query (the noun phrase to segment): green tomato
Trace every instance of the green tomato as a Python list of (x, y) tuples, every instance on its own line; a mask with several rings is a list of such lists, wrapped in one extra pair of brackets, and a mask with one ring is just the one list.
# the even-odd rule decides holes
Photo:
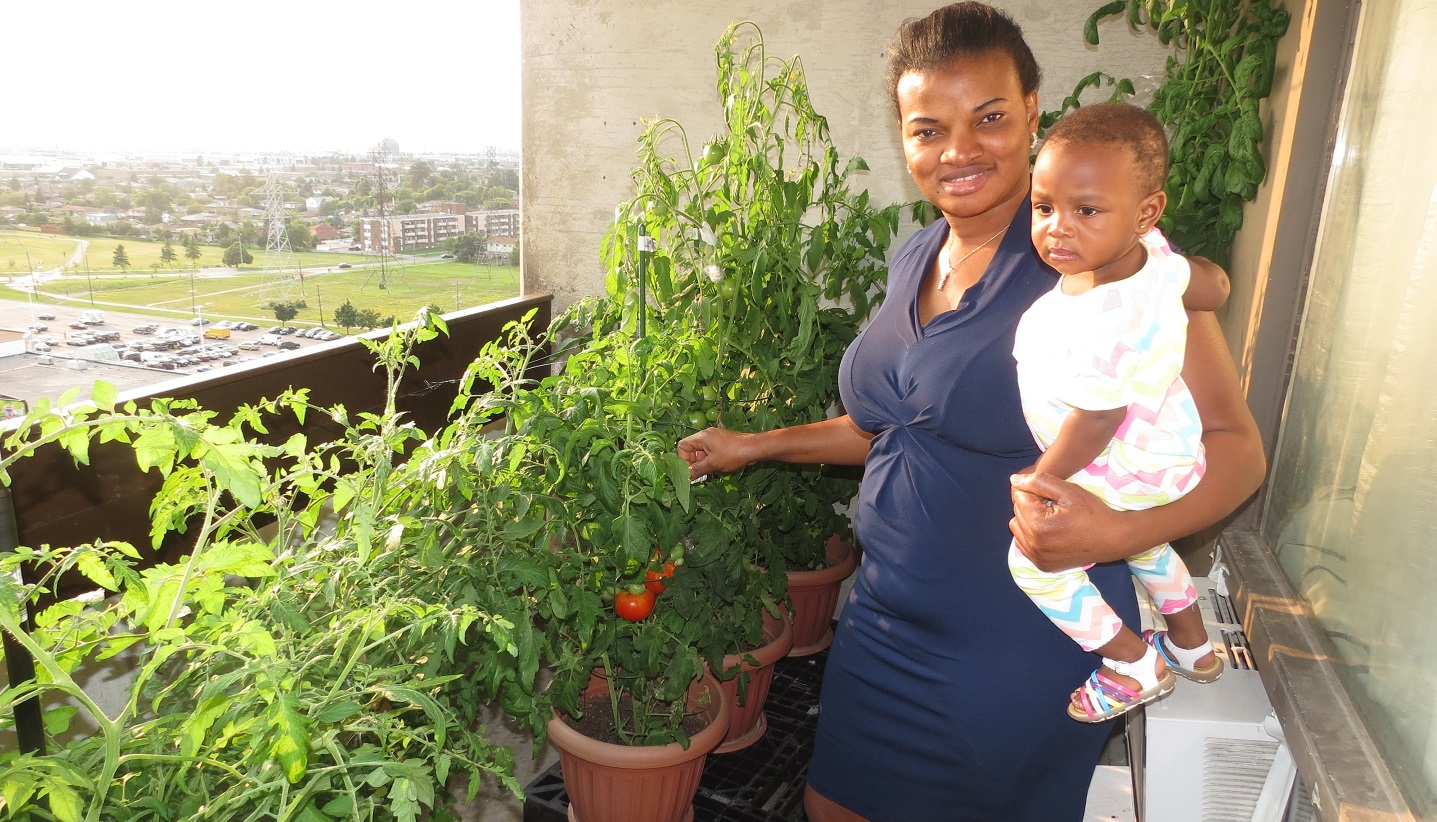
[(705, 413), (699, 410), (693, 410), (688, 413), (687, 418), (688, 425), (695, 429), (702, 429), (707, 427), (709, 421)]
[(738, 291), (737, 283), (731, 279), (723, 279), (718, 284), (718, 290), (720, 295), (726, 300), (734, 298)]
[(699, 393), (702, 400), (706, 403), (711, 404), (717, 402), (719, 395), (718, 389), (711, 385), (706, 385), (700, 388)]
[(670, 211), (669, 204), (660, 199), (654, 198), (649, 201), (646, 210), (647, 216), (654, 218), (661, 218), (668, 215)]
[(702, 153), (702, 160), (705, 165), (713, 165), (723, 160), (726, 154), (726, 145), (719, 142), (713, 142), (704, 146)]
[(715, 407), (709, 407), (704, 414), (707, 422), (712, 424), (717, 422), (719, 417), (718, 409)]

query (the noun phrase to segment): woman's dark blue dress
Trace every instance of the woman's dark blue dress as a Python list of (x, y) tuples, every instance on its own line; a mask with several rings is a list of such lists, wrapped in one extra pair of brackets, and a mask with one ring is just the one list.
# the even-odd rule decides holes
[[(948, 233), (942, 220), (918, 233), (894, 256), (885, 304), (844, 356), (839, 381), (845, 409), (860, 428), (873, 433), (854, 526), (865, 554), (828, 657), (809, 781), (817, 792), (876, 822), (1064, 822), (1082, 820), (1088, 786), (1109, 725), (1086, 726), (1066, 716), (1067, 697), (1099, 663), (1051, 624), (1012, 581), (1007, 566), (1010, 474), (1036, 462), (1039, 452), (1022, 417), (1012, 351), (1016, 323), (1024, 310), (1055, 281), (1031, 248), (1029, 204), (1022, 204), (981, 280), (967, 291), (959, 308), (918, 324), (917, 292)], [(1126, 565), (1097, 565), (1090, 574), (1121, 617), (1136, 626), (1137, 604)]]

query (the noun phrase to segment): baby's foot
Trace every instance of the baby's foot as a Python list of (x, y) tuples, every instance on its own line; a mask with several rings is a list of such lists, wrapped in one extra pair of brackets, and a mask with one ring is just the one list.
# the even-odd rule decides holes
[(1144, 631), (1143, 640), (1156, 649), (1169, 668), (1175, 673), (1194, 682), (1209, 683), (1219, 678), (1223, 669), (1222, 661), (1216, 656), (1212, 643), (1205, 638), (1200, 644), (1190, 648), (1183, 647), (1176, 642), (1168, 631)]
[(1085, 683), (1072, 694), (1069, 715), (1076, 720), (1087, 722), (1098, 722), (1117, 717), (1172, 691), (1174, 681), (1162, 656), (1151, 645), (1141, 659), (1131, 662), (1103, 658), (1103, 663)]

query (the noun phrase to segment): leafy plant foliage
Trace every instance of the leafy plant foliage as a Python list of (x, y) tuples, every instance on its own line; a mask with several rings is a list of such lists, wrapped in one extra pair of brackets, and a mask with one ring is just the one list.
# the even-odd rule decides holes
[[(1109, 16), (1124, 15), (1131, 29), (1149, 28), (1177, 53), (1167, 59), (1164, 82), (1156, 91), (1149, 109), (1169, 130), (1172, 164), (1167, 189), (1169, 203), (1160, 225), (1167, 236), (1187, 253), (1204, 256), (1226, 265), (1232, 240), (1243, 221), (1242, 203), (1253, 199), (1267, 172), (1262, 150), (1264, 132), (1259, 105), (1272, 91), (1277, 42), (1289, 27), (1290, 14), (1267, 0), (1212, 2), (1205, 0), (1113, 0), (1095, 11), (1085, 23), (1084, 38), (1091, 45), (1099, 44), (1098, 23)], [(1043, 113), (1040, 125), (1048, 127), (1067, 111), (1078, 106), (1081, 94), (1090, 87), (1115, 84), (1113, 97), (1134, 94), (1133, 83), (1098, 72), (1083, 78), (1059, 111)]]
[[(422, 436), (392, 405), (400, 372), (410, 363), (412, 345), (442, 330), (442, 322), (428, 314), (419, 326), (371, 344), (389, 374), (389, 404), (383, 413), (349, 416), (343, 407), (314, 408), (301, 389), (244, 409), (225, 423), (189, 402), (156, 400), (147, 408), (115, 402), (115, 388), (99, 382), (85, 403), (67, 395), (56, 407), (44, 401), (6, 439), (0, 470), (54, 442), (86, 464), (91, 442), (127, 441), (140, 467), (165, 477), (152, 507), (154, 543), (170, 530), (194, 533), (194, 548), (182, 561), (136, 570), (140, 550), (109, 541), (67, 548), (23, 547), (0, 556), (0, 627), (22, 644), (38, 664), (36, 681), (0, 691), (0, 712), (36, 695), (47, 702), (47, 754), (40, 756), (11, 750), (0, 755), (0, 806), (8, 816), (62, 819), (387, 819), (446, 818), (449, 776), (466, 774), (474, 791), (487, 774), (517, 791), (511, 753), (472, 729), (476, 701), (455, 685), (471, 656), (518, 658), (515, 621), (529, 622), (523, 605), (493, 612), (463, 593), (479, 583), (449, 556), (411, 550), (411, 534), (433, 526), (407, 505), (411, 489), (434, 482), (423, 463), (397, 462)], [(139, 664), (125, 705), (108, 714), (76, 682), (80, 666), (134, 653)], [(256, 440), (278, 417), (326, 414), (346, 431), (338, 441), (314, 445), (298, 434), (278, 446)], [(60, 601), (37, 614), (33, 633), (22, 627), (23, 606), (73, 572), (94, 583), (103, 598)], [(17, 582), (20, 566), (39, 569), (35, 583)], [(67, 732), (78, 713), (93, 733)], [(60, 695), (79, 707), (54, 707)]]

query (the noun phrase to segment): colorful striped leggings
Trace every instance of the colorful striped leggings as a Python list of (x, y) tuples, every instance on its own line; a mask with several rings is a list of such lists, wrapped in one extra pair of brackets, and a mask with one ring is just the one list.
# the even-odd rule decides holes
[[(1111, 641), (1124, 625), (1086, 574), (1089, 565), (1053, 573), (1040, 570), (1013, 543), (1010, 547), (1009, 566), (1016, 583), (1056, 626), (1087, 651), (1094, 651)], [(1126, 560), (1130, 569), (1147, 591), (1160, 613), (1167, 615), (1184, 609), (1196, 602), (1197, 594), (1186, 566), (1169, 544), (1165, 543)]]

